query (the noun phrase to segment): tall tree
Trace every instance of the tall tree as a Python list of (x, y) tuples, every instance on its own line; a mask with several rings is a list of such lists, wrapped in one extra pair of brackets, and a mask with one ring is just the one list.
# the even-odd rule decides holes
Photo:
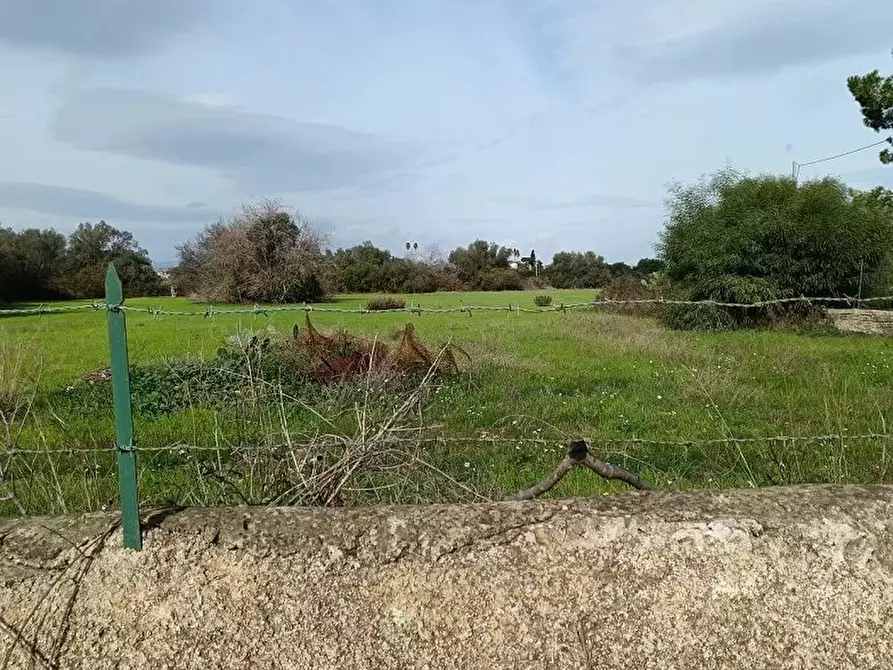
[(108, 264), (113, 261), (124, 286), (125, 294), (131, 296), (158, 295), (162, 290), (160, 279), (153, 268), (147, 251), (141, 247), (130, 232), (117, 229), (101, 220), (98, 224), (82, 223), (69, 237), (65, 265), (65, 289), (75, 298), (98, 298), (104, 294), (104, 279)]
[(28, 229), (18, 233), (7, 229), (0, 229), (0, 301), (36, 300), (65, 297), (61, 282), (66, 243), (64, 236), (53, 230)]
[[(864, 75), (853, 75), (848, 78), (847, 85), (850, 92), (860, 106), (864, 124), (876, 132), (893, 131), (893, 75), (885, 77), (877, 69)], [(886, 164), (893, 163), (893, 153), (890, 149), (884, 148), (879, 155), (881, 162)], [(887, 138), (888, 142), (893, 146), (893, 136)]]
[(476, 240), (464, 248), (458, 248), (449, 253), (449, 261), (455, 268), (459, 279), (471, 290), (511, 290), (521, 288), (522, 283), (518, 274), (510, 269), (509, 260), (512, 255), (512, 250), (483, 240)]

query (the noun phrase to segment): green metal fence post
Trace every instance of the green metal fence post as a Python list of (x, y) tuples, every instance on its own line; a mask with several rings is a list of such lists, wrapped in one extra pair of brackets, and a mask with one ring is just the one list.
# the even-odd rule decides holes
[(108, 308), (108, 328), (113, 398), (116, 432), (116, 445), (124, 547), (137, 550), (142, 548), (137, 484), (136, 453), (133, 437), (133, 429), (125, 314), (120, 308), (124, 301), (122, 285), (113, 263), (109, 263), (104, 289)]

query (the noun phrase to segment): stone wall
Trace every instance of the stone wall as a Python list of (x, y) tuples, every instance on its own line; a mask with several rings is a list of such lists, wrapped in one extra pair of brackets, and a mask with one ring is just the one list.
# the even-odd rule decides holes
[(893, 336), (893, 311), (885, 310), (855, 309), (845, 310), (828, 309), (828, 315), (834, 325), (840, 330), (870, 334)]
[(893, 488), (817, 486), (719, 492), (663, 493), (630, 492), (597, 499), (369, 509), (193, 509), (148, 516), (143, 552), (123, 550), (113, 514), (0, 522), (0, 625), (7, 668), (153, 668), (437, 669), (588, 670), (596, 668), (688, 669), (733, 668), (890, 668), (893, 657)]

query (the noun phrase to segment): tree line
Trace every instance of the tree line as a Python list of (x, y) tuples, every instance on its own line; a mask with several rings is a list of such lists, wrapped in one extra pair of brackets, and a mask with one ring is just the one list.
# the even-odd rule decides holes
[(129, 296), (159, 295), (168, 293), (221, 302), (283, 303), (322, 300), (337, 293), (425, 293), (439, 291), (476, 290), (500, 291), (551, 286), (558, 288), (599, 288), (618, 276), (647, 276), (660, 268), (661, 261), (645, 258), (633, 267), (623, 263), (610, 263), (594, 252), (558, 252), (550, 265), (544, 266), (533, 250), (523, 256), (519, 250), (479, 239), (444, 256), (435, 245), (421, 252), (417, 244), (407, 243), (406, 256), (400, 257), (367, 241), (353, 247), (330, 249), (324, 236), (308, 222), (273, 200), (263, 200), (242, 207), (232, 218), (207, 225), (199, 234), (177, 247), (179, 262), (164, 278), (154, 270), (148, 254), (128, 231), (120, 230), (104, 222), (82, 224), (67, 238), (54, 230), (28, 229), (18, 232), (0, 227), (0, 303), (76, 298), (100, 298), (104, 293), (104, 277), (109, 262), (114, 262)]
[(130, 296), (157, 295), (163, 290), (162, 280), (153, 269), (147, 250), (141, 248), (130, 232), (119, 230), (101, 220), (98, 224), (82, 223), (67, 238), (54, 230), (26, 229), (19, 232), (0, 227), (0, 303), (10, 303), (22, 301), (101, 297), (104, 293), (104, 280), (108, 262), (114, 262)]
[(533, 250), (523, 257), (519, 250), (479, 239), (444, 256), (435, 245), (420, 252), (417, 243), (406, 243), (406, 256), (400, 257), (367, 241), (353, 247), (332, 249), (310, 223), (273, 201), (265, 200), (242, 208), (230, 221), (211, 224), (195, 237), (177, 248), (181, 260), (170, 276), (177, 293), (228, 302), (285, 302), (318, 301), (331, 294), (387, 292), (400, 293), (425, 293), (438, 291), (475, 290), (495, 291), (542, 287), (599, 288), (618, 275), (644, 275), (660, 269), (661, 261), (647, 258), (632, 267), (622, 263), (609, 264), (594, 252), (561, 252), (555, 255), (552, 264), (544, 267)]

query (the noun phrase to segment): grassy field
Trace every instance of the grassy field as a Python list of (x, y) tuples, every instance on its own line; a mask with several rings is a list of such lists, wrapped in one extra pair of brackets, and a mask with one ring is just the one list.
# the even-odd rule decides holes
[[(462, 376), (429, 384), (422, 392), (408, 384), (369, 380), (331, 388), (269, 393), (263, 402), (230, 389), (212, 402), (200, 399), (172, 408), (167, 404), (173, 391), (147, 383), (134, 389), (136, 436), (142, 449), (141, 493), (147, 504), (215, 504), (221, 502), (306, 502), (314, 496), (287, 497), (282, 491), (313, 489), (316, 475), (307, 475), (309, 450), (292, 467), (260, 456), (336, 434), (353, 440), (391, 422), (391, 435), (423, 430), (427, 438), (400, 448), (360, 454), (361, 463), (336, 498), (346, 504), (499, 497), (531, 485), (556, 466), (567, 438), (589, 437), (597, 454), (634, 470), (660, 487), (760, 486), (800, 482), (891, 482), (886, 440), (856, 436), (887, 431), (887, 418), (893, 416), (893, 343), (885, 339), (821, 331), (700, 333), (666, 331), (654, 319), (582, 310), (539, 314), (484, 312), (469, 314), (311, 314), (313, 323), (320, 331), (338, 327), (388, 342), (409, 321), (422, 341), (434, 347), (449, 340), (471, 355)], [(108, 447), (114, 436), (108, 385), (78, 383), (80, 376), (108, 365), (105, 313), (89, 311), (71, 314), (0, 318), (0, 394), (31, 394), (30, 411), (5, 412), (6, 513), (91, 509), (115, 503), (114, 458), (82, 450)], [(262, 330), (287, 335), (296, 323), (303, 328), (303, 313), (204, 317), (205, 306), (178, 298), (128, 300), (130, 305), (198, 312), (194, 318), (128, 313), (130, 361), (136, 369), (183, 359), (210, 359), (229, 335)], [(533, 292), (453, 293), (403, 297), (423, 307), (512, 304), (533, 307)], [(553, 490), (554, 495), (590, 495), (620, 488), (585, 472), (574, 472)], [(557, 304), (592, 300), (593, 292), (550, 291)], [(810, 442), (765, 440), (772, 436), (819, 436), (829, 434), (854, 437)], [(343, 296), (325, 306), (362, 309), (369, 296)], [(12, 448), (39, 450), (70, 449), (74, 454), (48, 456), (10, 454)], [(700, 444), (707, 439), (754, 438), (754, 442)], [(344, 466), (351, 454), (324, 454)], [(252, 446), (251, 458), (232, 452)]]

